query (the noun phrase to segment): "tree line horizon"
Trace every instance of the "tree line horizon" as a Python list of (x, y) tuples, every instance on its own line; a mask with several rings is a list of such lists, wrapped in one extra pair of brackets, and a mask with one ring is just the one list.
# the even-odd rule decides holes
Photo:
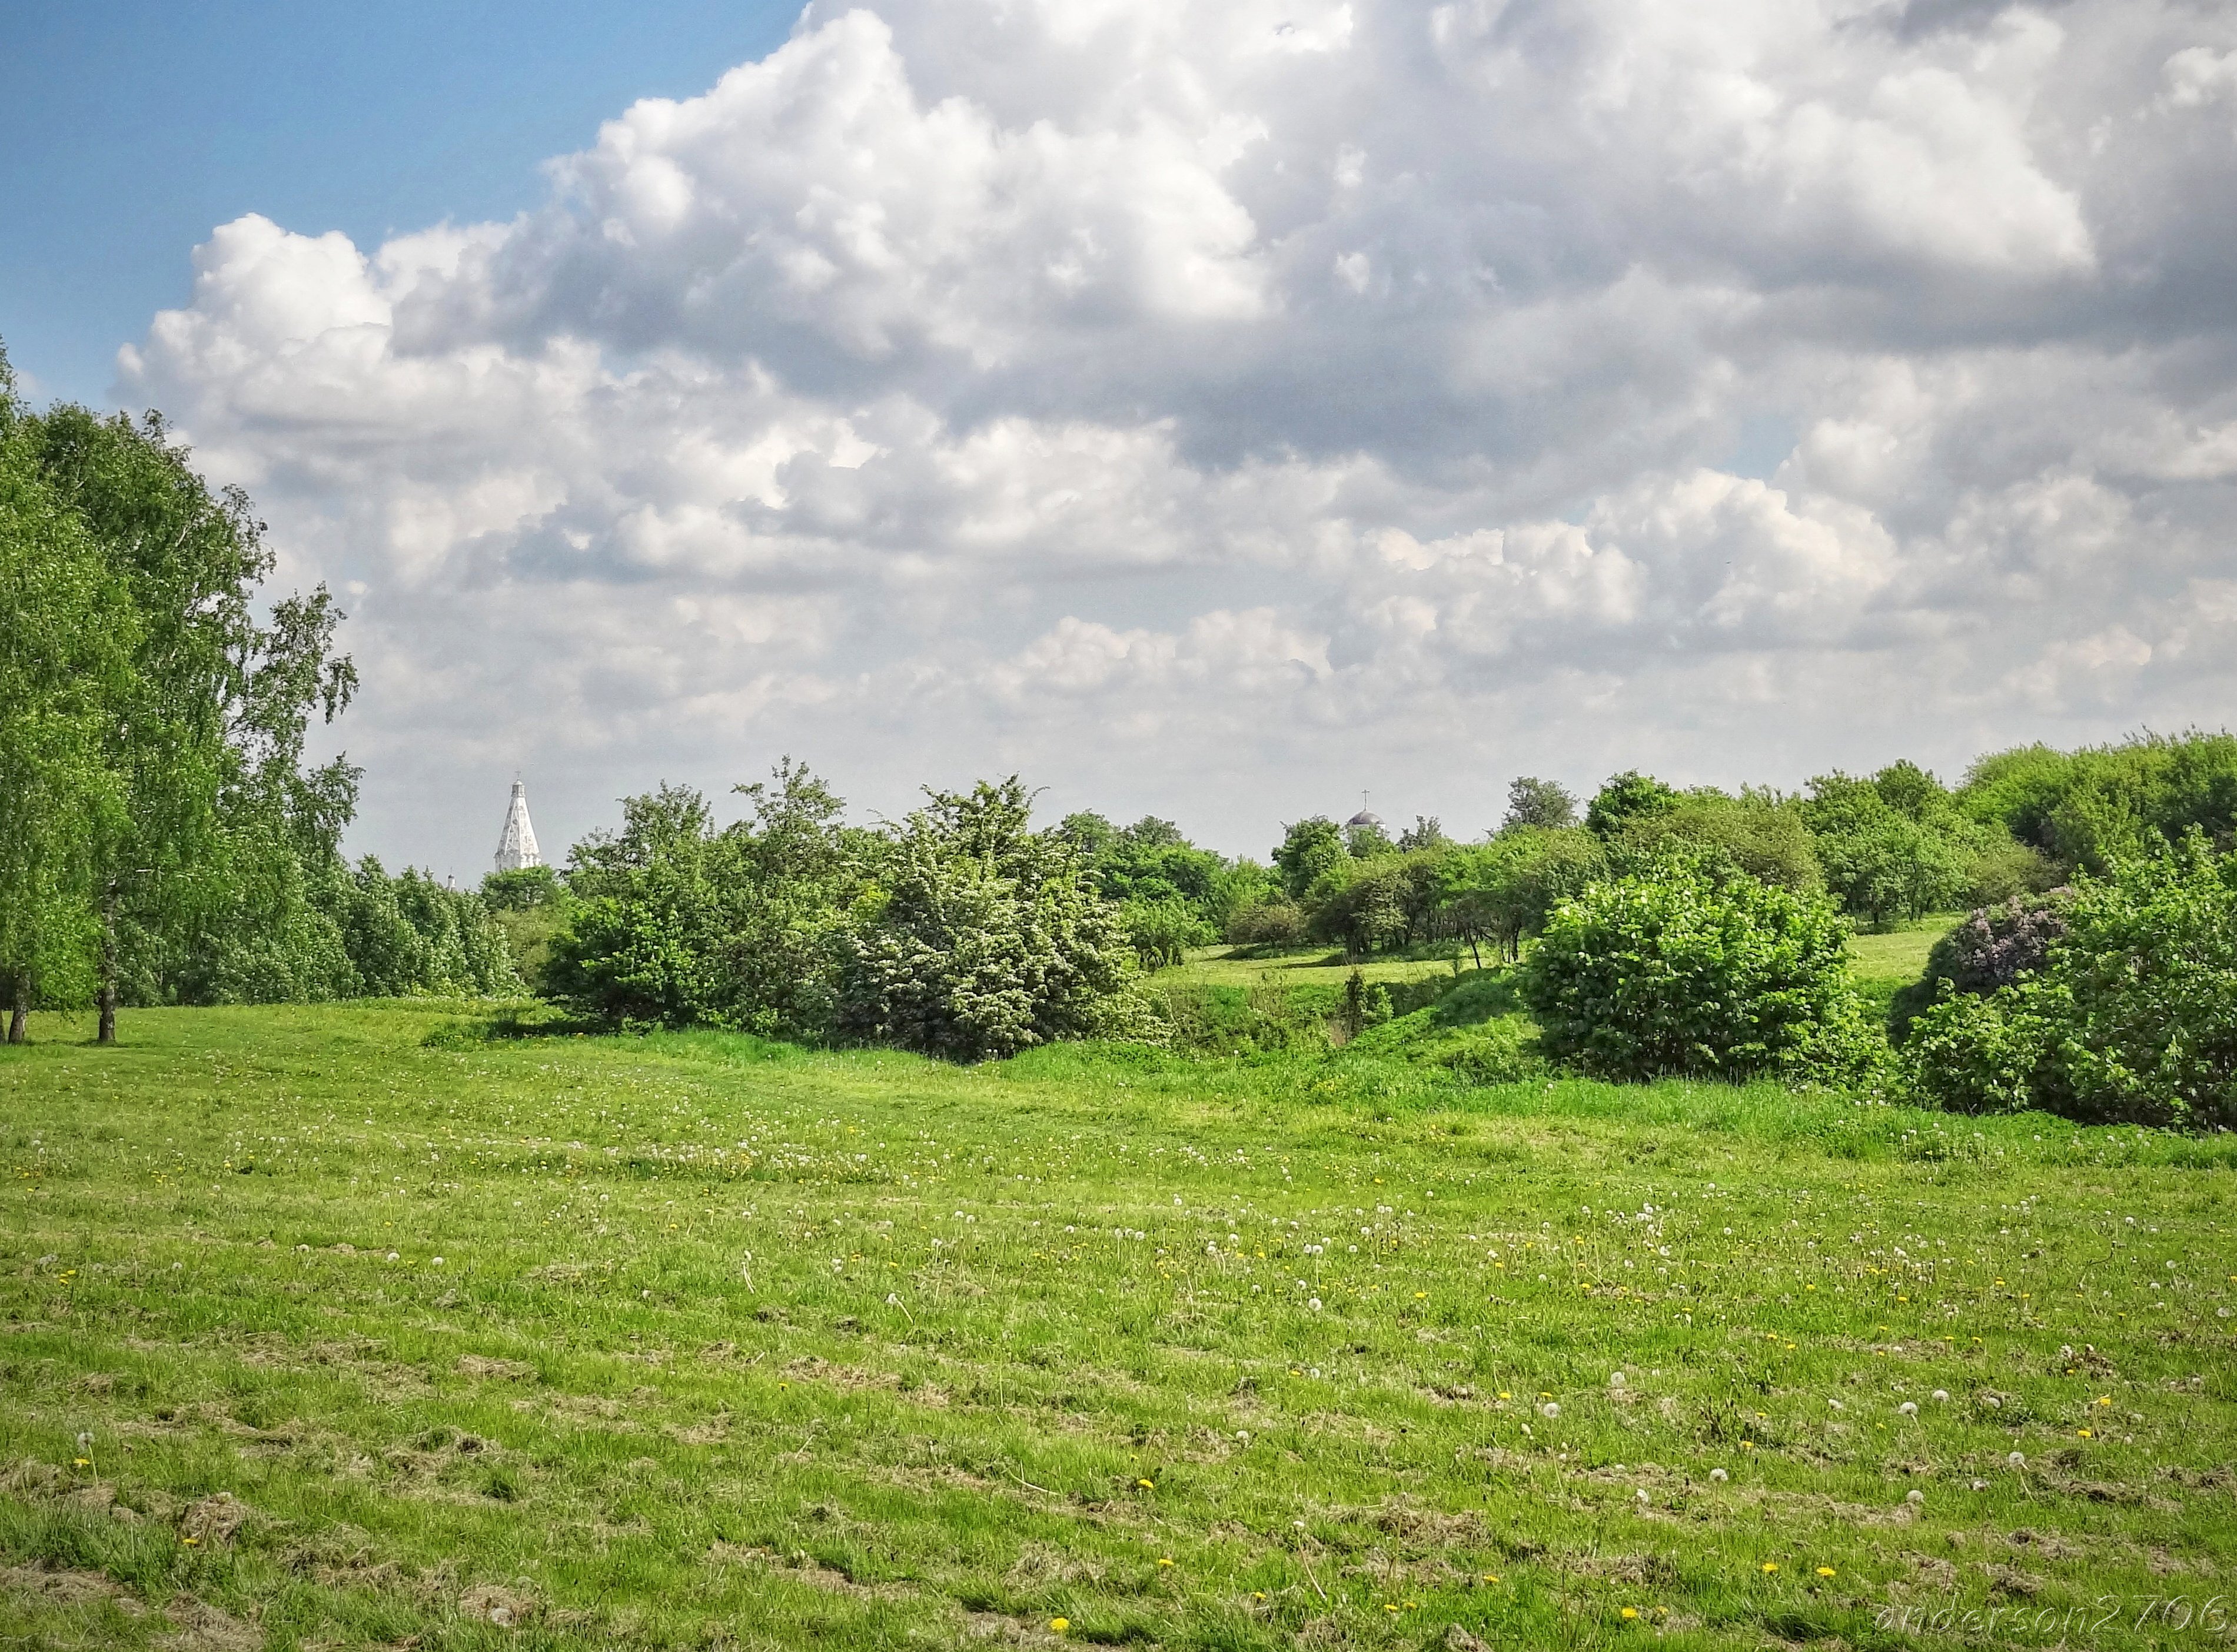
[(1860, 777), (1829, 771), (1798, 789), (1678, 787), (1632, 768), (1584, 798), (1539, 776), (1514, 780), (1501, 823), (1465, 843), (1426, 816), (1397, 832), (1317, 816), (1287, 823), (1264, 862), (1198, 848), (1176, 823), (1151, 816), (1123, 827), (1091, 810), (1035, 829), (1033, 794), (1017, 776), (927, 799), (903, 820), (847, 825), (841, 800), (805, 766), (785, 758), (767, 783), (741, 786), (747, 817), (720, 827), (703, 793), (669, 784), (623, 802), (619, 826), (587, 834), (559, 868), (492, 875), (475, 891), (342, 853), (363, 776), (345, 756), (310, 762), (308, 728), (346, 711), (358, 676), (335, 642), (344, 616), (326, 589), (267, 598), (273, 558), (247, 494), (208, 486), (160, 418), (23, 404), (0, 352), (0, 970), (11, 1041), (35, 1008), (95, 1011), (99, 1042), (113, 1041), (119, 1005), (312, 1001), (411, 994), (503, 996), (534, 989), (614, 1024), (731, 1026), (777, 1037), (880, 1041), (956, 1054), (999, 1054), (1053, 1038), (1138, 1033), (1150, 1013), (1130, 984), (1212, 942), (1270, 949), (1319, 943), (1361, 958), (1432, 948), (1509, 960), (1584, 889), (1659, 858), (1827, 901), (1864, 926), (2032, 896), (2197, 833), (2226, 851), (2237, 820), (2237, 737), (2194, 729), (2062, 751), (2032, 743), (1982, 756), (1954, 786), (1905, 759)]

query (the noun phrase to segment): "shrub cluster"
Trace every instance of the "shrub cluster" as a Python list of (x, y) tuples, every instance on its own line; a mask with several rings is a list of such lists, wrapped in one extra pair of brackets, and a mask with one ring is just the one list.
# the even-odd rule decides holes
[(1911, 1081), (1923, 1098), (1964, 1112), (2042, 1109), (2081, 1120), (2214, 1129), (2237, 1127), (2237, 855), (2217, 855), (2202, 833), (2193, 832), (2180, 846), (2162, 853), (2115, 860), (2101, 876), (2083, 873), (2057, 913), (2063, 927), (2030, 968), (2016, 943), (1993, 954), (2016, 968), (2012, 979), (1983, 995), (1949, 977), (1942, 998), (1915, 1015), (1904, 1051)]
[(1136, 943), (1119, 906), (1099, 894), (1089, 859), (1070, 832), (1032, 830), (1029, 795), (1016, 778), (960, 794), (928, 792), (928, 805), (894, 827), (868, 830), (840, 824), (841, 803), (812, 774), (787, 760), (772, 785), (748, 787), (753, 817), (717, 830), (704, 797), (678, 787), (625, 802), (624, 830), (578, 845), (569, 878), (574, 902), (551, 947), (547, 988), (580, 1012), (621, 1025), (716, 1026), (808, 1041), (856, 1039), (973, 1061), (1066, 1038), (1154, 1034), (1157, 1024), (1137, 986)]

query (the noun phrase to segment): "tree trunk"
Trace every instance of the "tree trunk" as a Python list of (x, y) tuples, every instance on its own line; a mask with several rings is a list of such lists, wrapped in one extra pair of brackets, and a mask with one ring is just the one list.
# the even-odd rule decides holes
[(30, 998), (30, 989), (27, 979), (19, 976), (15, 981), (6, 1040), (8, 1043), (20, 1045), (27, 1041), (27, 1022)]
[(116, 891), (113, 883), (107, 893), (102, 904), (102, 936), (100, 957), (97, 1044), (109, 1046), (115, 1044), (115, 1019), (117, 999), (117, 970), (115, 920)]

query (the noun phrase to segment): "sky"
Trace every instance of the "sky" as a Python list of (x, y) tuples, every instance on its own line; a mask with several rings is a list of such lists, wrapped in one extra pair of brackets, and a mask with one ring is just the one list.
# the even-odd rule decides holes
[(1914, 757), (1953, 778), (1981, 750), (2228, 724), (2237, 670), (2237, 10), (2141, 0), (1735, 0), (1701, 9), (1640, 0), (1240, 0), (1213, 9), (1150, 0), (819, 0), (808, 7), (490, 8), (87, 8), (58, 21), (0, 6), (0, 140), (36, 161), (0, 174), (0, 334), (38, 393), (165, 411), (213, 479), (249, 488), (281, 553), (277, 584), (333, 587), (365, 687), (335, 735), (366, 773), (352, 848), (471, 877), (486, 865), (518, 772), (549, 853), (617, 817), (614, 799), (669, 779), (720, 794), (795, 754), (868, 816), (905, 810), (918, 787), (1021, 772), (1046, 809), (1167, 816), (1218, 849), (1264, 855), (1286, 820), (1357, 807), (1481, 833), (1518, 773), (1592, 786), (1634, 765), (1684, 783), (1778, 783)]

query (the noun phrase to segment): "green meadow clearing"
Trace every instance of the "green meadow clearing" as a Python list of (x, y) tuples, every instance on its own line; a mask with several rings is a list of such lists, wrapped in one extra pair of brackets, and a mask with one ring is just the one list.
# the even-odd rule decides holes
[(0, 1049), (6, 1202), (0, 1233), (0, 1639), (11, 1647), (336, 1648), (1150, 1646), (2207, 1647), (2230, 1643), (2237, 1580), (2236, 1142), (2022, 1118), (1963, 1120), (1762, 1087), (1542, 1082), (1469, 1088), (1442, 1071), (1349, 1052), (1215, 1061), (1072, 1047), (966, 1069), (888, 1053), (812, 1054), (723, 1035), (486, 1037), (485, 1007), (415, 1003), (128, 1012), (119, 1049), (83, 1045), (91, 1026), (36, 1018), (31, 1047)]

